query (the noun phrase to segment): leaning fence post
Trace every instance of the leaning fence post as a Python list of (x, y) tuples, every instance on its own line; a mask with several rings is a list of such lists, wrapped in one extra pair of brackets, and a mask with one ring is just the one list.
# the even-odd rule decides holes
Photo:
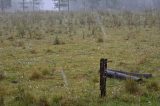
[(101, 97), (107, 96), (106, 95), (106, 76), (105, 71), (107, 68), (107, 59), (103, 59), (103, 57), (100, 61), (100, 85)]

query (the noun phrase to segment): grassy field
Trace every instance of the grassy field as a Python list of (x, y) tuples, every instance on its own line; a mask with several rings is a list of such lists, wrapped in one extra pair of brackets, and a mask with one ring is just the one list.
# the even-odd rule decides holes
[[(153, 14), (152, 12), (136, 13), (136, 14), (128, 12), (116, 13), (103, 12), (97, 13), (85, 13), (81, 12), (73, 13), (53, 13), (48, 12), (44, 13), (13, 13), (0, 14), (0, 106), (129, 106), (127, 105), (136, 106), (160, 106), (160, 27), (159, 12)], [(123, 81), (112, 79), (107, 79), (107, 96), (104, 98), (100, 98), (99, 93), (99, 62), (102, 57), (108, 58), (111, 62), (109, 64), (109, 68), (130, 71), (130, 72), (149, 73), (153, 73), (153, 78), (143, 80), (145, 81), (139, 83), (131, 81)]]

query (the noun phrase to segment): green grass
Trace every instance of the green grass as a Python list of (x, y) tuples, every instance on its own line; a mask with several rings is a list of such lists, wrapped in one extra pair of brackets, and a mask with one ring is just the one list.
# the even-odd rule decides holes
[[(26, 14), (17, 13), (15, 14), (10, 14), (2, 15), (2, 21), (0, 21), (0, 31), (2, 32), (2, 36), (0, 36), (0, 71), (6, 72), (6, 76), (0, 82), (1, 85), (0, 90), (0, 102), (4, 102), (5, 106), (38, 106), (44, 104), (52, 106), (126, 106), (130, 105), (133, 106), (137, 106), (141, 105), (146, 106), (160, 106), (160, 90), (155, 90), (160, 84), (160, 65), (159, 67), (160, 59), (160, 34), (159, 27), (154, 24), (150, 28), (147, 24), (145, 29), (143, 25), (131, 26), (131, 28), (124, 22), (122, 26), (115, 26), (111, 16), (107, 16), (107, 14), (101, 14), (105, 30), (107, 35), (103, 35), (97, 23), (84, 23), (80, 21), (87, 21), (84, 19), (90, 19), (94, 20), (93, 14), (75, 13), (69, 13), (71, 15), (54, 13), (40, 13), (28, 15)], [(135, 93), (131, 94), (126, 91), (125, 86), (126, 82), (113, 79), (107, 79), (107, 96), (102, 99), (99, 96), (99, 60), (103, 57), (107, 58), (113, 62), (108, 64), (109, 68), (140, 72), (141, 73), (152, 73), (154, 78), (147, 79), (142, 83), (137, 83), (140, 93)], [(66, 88), (61, 73), (62, 68), (66, 74), (68, 85)], [(70, 25), (70, 29), (67, 29), (68, 24), (67, 19), (71, 19)], [(89, 28), (89, 24), (95, 31), (94, 35)], [(117, 19), (123, 21), (127, 20), (122, 20), (117, 14)], [(12, 81), (18, 81), (18, 83), (12, 83)], [(136, 21), (133, 17), (133, 22), (137, 22)], [(60, 43), (65, 42), (62, 44), (58, 44), (60, 39)], [(30, 80), (33, 76), (34, 80)], [(26, 31), (23, 32), (23, 27)], [(21, 17), (18, 20), (17, 17)]]

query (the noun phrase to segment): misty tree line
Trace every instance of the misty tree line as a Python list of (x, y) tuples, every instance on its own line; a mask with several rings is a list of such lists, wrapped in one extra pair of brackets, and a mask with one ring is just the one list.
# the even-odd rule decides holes
[[(39, 7), (41, 4), (41, 0), (32, 0), (29, 2), (25, 1), (27, 0), (22, 0), (20, 3), (21, 7), (23, 10), (24, 11), (29, 8), (32, 8), (33, 11), (35, 11), (35, 9), (39, 8)], [(29, 4), (29, 5), (28, 6), (28, 4)]]
[[(101, 5), (99, 4), (105, 3), (105, 6), (108, 7), (115, 4), (118, 0), (52, 0), (54, 5), (54, 8), (58, 9), (59, 11), (64, 10), (68, 9), (66, 10), (70, 11), (70, 8), (70, 7), (74, 7), (74, 4), (79, 4), (75, 6), (78, 6), (76, 7), (75, 8), (81, 7), (81, 11), (83, 9), (84, 10), (89, 9), (94, 10), (95, 9), (99, 9), (97, 8)], [(71, 9), (72, 10), (74, 10), (74, 8)], [(104, 9), (104, 6), (103, 7)]]
[[(80, 10), (84, 11), (89, 10), (98, 10), (115, 9), (131, 9), (136, 9), (140, 8), (142, 9), (151, 8), (153, 9), (160, 8), (160, 0), (50, 0), (54, 3), (50, 4), (55, 9), (61, 11), (73, 11)], [(15, 3), (20, 7), (19, 10), (24, 11), (31, 11), (40, 10), (40, 6), (43, 6), (43, 0), (0, 0), (0, 7), (2, 12), (3, 12), (8, 9), (12, 7), (16, 7), (17, 9), (17, 5), (13, 4), (13, 2), (17, 2)]]
[(3, 12), (8, 9), (12, 7), (16, 7), (18, 5), (13, 5), (13, 2), (17, 2), (22, 10), (23, 11), (27, 10), (31, 10), (35, 11), (37, 8), (38, 10), (41, 4), (41, 1), (43, 0), (17, 0), (19, 1), (13, 0), (15, 1), (11, 0), (0, 0), (0, 7), (2, 12)]
[(160, 0), (52, 0), (54, 4), (54, 7), (60, 11), (63, 10), (69, 10), (67, 11), (74, 10), (84, 10), (82, 11), (89, 10), (101, 10), (112, 9), (133, 10), (139, 9), (143, 10), (150, 9), (160, 9)]
[[(105, 1), (106, 7), (109, 7), (109, 5), (113, 4), (118, 0), (52, 0), (53, 2), (53, 4), (52, 4), (54, 8), (59, 10), (59, 11), (63, 10), (67, 10), (70, 11), (70, 7), (74, 7), (72, 8), (74, 11), (74, 8), (77, 8), (73, 6), (76, 4), (77, 4), (77, 7), (79, 4), (79, 8), (81, 5), (82, 9), (86, 10), (88, 8), (93, 9), (91, 10), (96, 9), (97, 9), (97, 8), (100, 4), (101, 1)], [(33, 11), (40, 7), (42, 4), (43, 6), (42, 1), (43, 0), (17, 0), (19, 1), (13, 0), (15, 1), (11, 0), (0, 0), (0, 7), (2, 12), (3, 12), (7, 9), (12, 7), (12, 2), (18, 2), (20, 6), (20, 8), (22, 11), (29, 10), (33, 10)]]
[(3, 11), (7, 8), (11, 7), (11, 0), (0, 0), (0, 5), (1, 11)]

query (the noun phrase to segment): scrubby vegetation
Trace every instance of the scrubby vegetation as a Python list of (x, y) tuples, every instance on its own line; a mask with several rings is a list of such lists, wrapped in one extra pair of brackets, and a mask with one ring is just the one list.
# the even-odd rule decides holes
[[(160, 83), (160, 38), (160, 12), (155, 10), (153, 11), (146, 11), (137, 13), (127, 12), (107, 11), (97, 12), (72, 12), (68, 13), (62, 12), (48, 12), (16, 13), (10, 13), (0, 14), (0, 104), (3, 106), (113, 106), (143, 105), (160, 106), (160, 91), (159, 87)], [(107, 97), (103, 99), (99, 97), (99, 60), (103, 57), (110, 59), (109, 67), (116, 69), (120, 69), (134, 72), (147, 73), (152, 73), (154, 77), (151, 79), (146, 79), (144, 82), (138, 83), (131, 81), (122, 81), (111, 79), (107, 79)], [(64, 73), (60, 72), (63, 68)], [(65, 79), (63, 74), (67, 77)]]

